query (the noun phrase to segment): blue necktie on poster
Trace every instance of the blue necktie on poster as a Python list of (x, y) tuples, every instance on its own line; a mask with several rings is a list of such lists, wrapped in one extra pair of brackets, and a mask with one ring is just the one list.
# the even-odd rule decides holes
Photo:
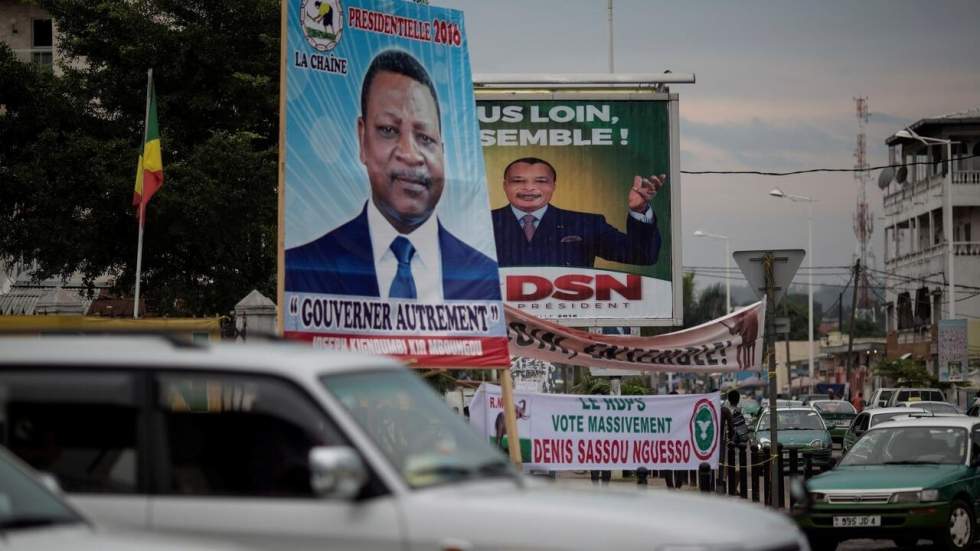
[(402, 236), (397, 236), (391, 244), (390, 248), (394, 254), (398, 262), (398, 267), (390, 288), (389, 295), (390, 298), (408, 298), (413, 299), (417, 298), (415, 282), (411, 270), (411, 260), (415, 252), (415, 249), (411, 242)]

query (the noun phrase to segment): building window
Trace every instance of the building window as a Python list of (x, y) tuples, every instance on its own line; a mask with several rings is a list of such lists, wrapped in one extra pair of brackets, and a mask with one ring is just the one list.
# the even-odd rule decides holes
[(32, 26), (31, 60), (36, 66), (47, 69), (51, 68), (53, 64), (53, 28), (51, 19), (33, 19)]

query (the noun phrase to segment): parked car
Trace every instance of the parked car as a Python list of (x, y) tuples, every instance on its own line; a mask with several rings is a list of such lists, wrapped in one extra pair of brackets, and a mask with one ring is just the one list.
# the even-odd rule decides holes
[[(296, 344), (184, 345), (153, 337), (106, 338), (52, 337), (37, 339), (0, 337), (0, 414), (6, 423), (8, 446), (29, 463), (58, 477), (75, 503), (98, 520), (116, 525), (215, 536), (264, 549), (518, 549), (546, 545), (551, 549), (615, 548), (620, 549), (683, 548), (806, 549), (804, 536), (786, 517), (753, 505), (686, 492), (598, 493), (525, 480), (503, 455), (463, 422), (421, 378), (392, 359), (360, 354), (320, 351)], [(712, 530), (704, 530), (704, 519), (712, 519)]]
[(740, 398), (739, 407), (740, 407), (747, 424), (751, 425), (754, 419), (758, 416), (760, 411), (762, 408), (758, 400), (752, 397), (747, 396), (743, 396)]
[(915, 408), (922, 409), (934, 414), (957, 415), (961, 413), (957, 407), (951, 403), (940, 401), (912, 401), (908, 402), (903, 402), (896, 404), (896, 407)]
[(830, 431), (833, 441), (837, 443), (841, 443), (851, 423), (856, 416), (857, 412), (853, 405), (846, 401), (842, 400), (814, 400), (810, 404), (820, 414)]
[(871, 409), (887, 407), (889, 399), (896, 389), (897, 388), (878, 388), (867, 402), (866, 409)]
[(975, 506), (980, 498), (980, 468), (980, 420), (963, 416), (950, 417), (926, 417), (885, 422), (869, 429), (834, 469), (809, 480), (810, 508), (798, 515), (798, 522), (811, 538), (815, 548), (832, 548), (838, 541), (856, 538), (890, 538), (901, 547), (914, 545), (920, 537), (931, 539), (939, 548), (959, 550), (972, 548), (976, 530)]
[(897, 388), (890, 396), (886, 404), (888, 408), (904, 402), (933, 401), (940, 402), (945, 402), (946, 400), (941, 390), (934, 388)]
[(220, 546), (214, 542), (198, 541), (146, 533), (110, 533), (95, 526), (47, 485), (41, 476), (4, 449), (0, 449), (0, 531), (2, 535), (0, 549), (32, 551), (62, 549), (89, 551), (115, 550), (150, 551), (181, 550), (196, 551), (226, 549), (227, 545)]
[(802, 404), (803, 405), (810, 405), (811, 402), (819, 400), (830, 400), (830, 394), (803, 394), (798, 397)]
[[(800, 463), (804, 462), (803, 453), (812, 457), (812, 465), (822, 469), (829, 468), (832, 464), (832, 441), (830, 433), (820, 415), (815, 409), (807, 407), (777, 407), (777, 431), (778, 443), (783, 446), (784, 459), (789, 455), (789, 451), (793, 449), (797, 450)], [(766, 410), (760, 416), (753, 430), (752, 442), (761, 448), (768, 449), (772, 444), (770, 426), (770, 411)]]
[(842, 443), (842, 448), (845, 454), (853, 446), (855, 442), (871, 428), (883, 422), (901, 417), (906, 418), (913, 414), (926, 415), (930, 413), (920, 408), (902, 407), (893, 407), (891, 408), (878, 408), (864, 411), (858, 414), (852, 422), (845, 434)]

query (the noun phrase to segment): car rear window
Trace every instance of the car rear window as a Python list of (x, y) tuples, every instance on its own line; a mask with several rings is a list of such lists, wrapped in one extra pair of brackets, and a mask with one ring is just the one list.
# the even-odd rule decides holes
[(892, 395), (894, 391), (882, 391), (877, 402), (879, 405), (883, 405), (887, 404), (888, 400)]

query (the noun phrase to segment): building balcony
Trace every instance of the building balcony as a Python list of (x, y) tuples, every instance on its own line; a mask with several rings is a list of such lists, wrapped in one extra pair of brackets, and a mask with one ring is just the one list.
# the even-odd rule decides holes
[[(919, 264), (938, 256), (945, 256), (947, 249), (944, 243), (939, 243), (916, 251), (908, 252), (886, 259), (886, 265), (890, 266)], [(958, 257), (980, 257), (980, 241), (959, 241), (953, 243), (953, 247), (954, 255)]]
[[(916, 199), (922, 198), (924, 193), (931, 192), (936, 196), (941, 196), (944, 177), (942, 174), (931, 174), (914, 182), (910, 181), (895, 192), (885, 195), (883, 199), (883, 204), (886, 210), (886, 214), (897, 214), (906, 201), (912, 202)], [(954, 204), (973, 203), (980, 188), (980, 170), (959, 170), (953, 169), (952, 176)], [(928, 200), (930, 196), (923, 197)]]
[(971, 184), (980, 185), (980, 170), (954, 170), (952, 177), (953, 184)]

